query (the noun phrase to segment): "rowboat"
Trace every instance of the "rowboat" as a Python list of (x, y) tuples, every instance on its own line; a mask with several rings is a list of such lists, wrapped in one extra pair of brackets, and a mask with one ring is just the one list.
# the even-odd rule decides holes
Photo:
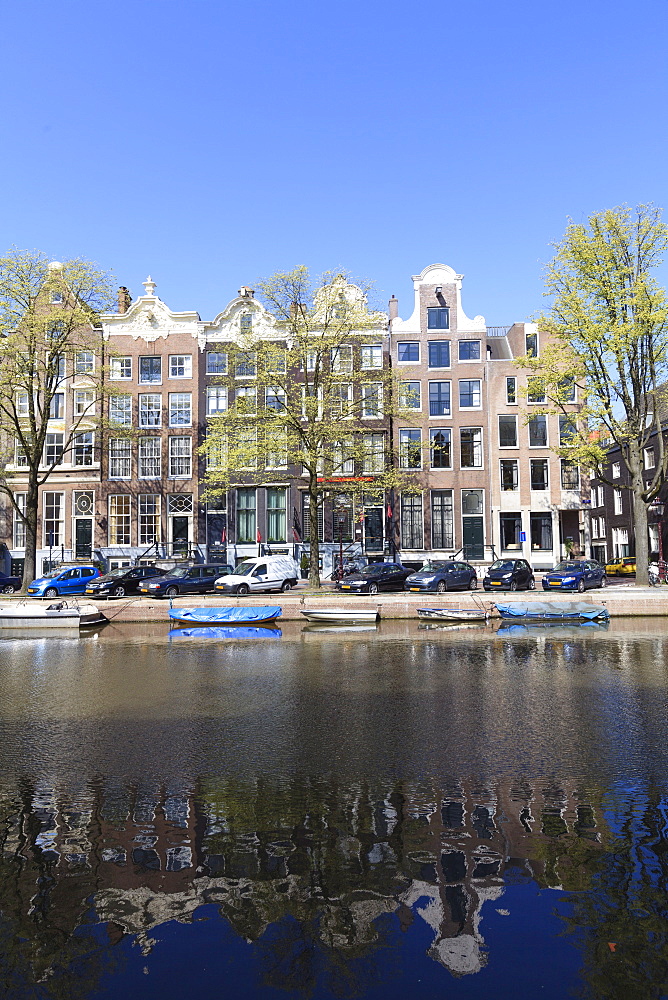
[(498, 604), (494, 605), (502, 618), (507, 619), (519, 620), (524, 622), (543, 621), (568, 621), (569, 623), (605, 620), (609, 618), (609, 610), (603, 605), (596, 605), (585, 602), (537, 602)]
[(236, 626), (258, 626), (273, 622), (282, 615), (282, 608), (274, 606), (257, 606), (255, 607), (210, 607), (188, 608), (171, 608), (168, 613), (171, 620), (183, 625), (198, 626), (231, 627)]
[(464, 622), (485, 623), (491, 616), (491, 610), (483, 608), (463, 608), (451, 609), (417, 608), (418, 617), (423, 620), (445, 622)]
[(169, 630), (169, 640), (194, 638), (199, 639), (214, 639), (218, 640), (229, 639), (256, 639), (279, 638), (283, 635), (280, 629), (258, 626), (246, 626), (241, 625), (228, 627), (212, 626), (204, 626), (180, 628)]
[(351, 623), (355, 622), (364, 623), (375, 623), (379, 618), (379, 614), (376, 609), (340, 608), (330, 608), (320, 609), (304, 609), (300, 613), (306, 617), (308, 621), (316, 623)]
[(95, 605), (88, 603), (80, 603), (74, 600), (62, 600), (46, 605), (33, 602), (20, 601), (0, 606), (0, 629), (74, 629), (101, 624), (107, 621), (106, 617)]

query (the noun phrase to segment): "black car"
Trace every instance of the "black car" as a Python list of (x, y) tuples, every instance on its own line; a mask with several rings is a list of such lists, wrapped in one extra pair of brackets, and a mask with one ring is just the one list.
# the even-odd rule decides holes
[(487, 592), (494, 589), (515, 591), (520, 589), (535, 590), (535, 578), (531, 567), (525, 559), (498, 559), (490, 566), (483, 580), (483, 587)]
[(154, 579), (141, 581), (138, 589), (141, 594), (152, 596), (163, 596), (172, 597), (181, 594), (199, 594), (209, 592), (213, 592), (216, 579), (220, 577), (234, 572), (233, 566), (225, 564), (204, 564), (193, 566), (176, 568)]
[(373, 563), (356, 572), (346, 576), (336, 584), (337, 589), (346, 592), (375, 594), (382, 590), (403, 590), (405, 581), (412, 571), (396, 563)]
[(153, 566), (140, 566), (138, 567), (121, 567), (95, 579), (85, 587), (85, 594), (97, 597), (121, 597), (138, 592), (139, 586), (143, 581), (164, 575), (164, 571)]
[(410, 575), (405, 582), (405, 590), (415, 592), (424, 592), (435, 591), (439, 593), (457, 589), (468, 589), (475, 590), (477, 586), (477, 576), (475, 568), (466, 562), (452, 561), (433, 561), (427, 563), (417, 572)]
[(4, 594), (11, 594), (21, 589), (22, 583), (21, 578), (2, 574), (0, 577), (0, 592)]

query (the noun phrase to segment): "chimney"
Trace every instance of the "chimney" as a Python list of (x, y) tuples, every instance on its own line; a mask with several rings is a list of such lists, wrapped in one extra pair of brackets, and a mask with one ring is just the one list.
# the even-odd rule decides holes
[(120, 286), (118, 290), (117, 299), (117, 311), (119, 314), (123, 314), (127, 312), (132, 301), (129, 291), (126, 286)]
[(240, 297), (250, 298), (254, 298), (254, 290), (247, 286), (242, 286), (238, 293)]
[(393, 294), (388, 303), (389, 309), (389, 317), (390, 321), (398, 317), (398, 300)]

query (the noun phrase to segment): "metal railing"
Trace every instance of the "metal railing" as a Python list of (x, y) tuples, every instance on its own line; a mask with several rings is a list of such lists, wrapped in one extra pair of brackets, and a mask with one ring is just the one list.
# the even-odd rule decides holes
[(505, 337), (508, 333), (511, 328), (510, 326), (486, 326), (487, 338), (498, 337)]

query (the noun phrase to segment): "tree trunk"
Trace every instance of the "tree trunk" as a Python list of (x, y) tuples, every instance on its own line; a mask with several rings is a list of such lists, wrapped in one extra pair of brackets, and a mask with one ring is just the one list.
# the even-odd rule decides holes
[(37, 483), (32, 481), (32, 474), (29, 479), (26, 497), (25, 518), (26, 537), (24, 565), (21, 593), (26, 594), (28, 585), (37, 577), (36, 566), (37, 532), (39, 495)]
[(317, 477), (310, 472), (309, 479), (309, 487), (308, 491), (309, 497), (310, 527), (309, 537), (310, 547), (309, 580), (309, 584), (316, 589), (321, 587), (319, 564), (318, 510)]
[(638, 480), (634, 477), (633, 486), (634, 512), (633, 512), (635, 543), (636, 574), (635, 581), (637, 586), (648, 586), (648, 555), (649, 551), (648, 538), (648, 525), (647, 506), (643, 498), (644, 486), (641, 474)]

